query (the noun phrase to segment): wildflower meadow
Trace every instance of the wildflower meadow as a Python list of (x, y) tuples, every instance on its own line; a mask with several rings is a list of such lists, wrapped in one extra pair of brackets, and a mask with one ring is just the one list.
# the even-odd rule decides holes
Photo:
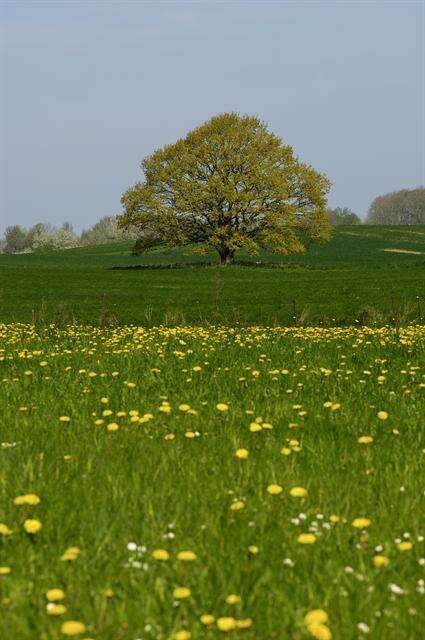
[(425, 624), (425, 503), (424, 363), (425, 327), (329, 328), (211, 326), (166, 328), (63, 326), (14, 323), (0, 325), (1, 344), (0, 543), (0, 637), (9, 640), (61, 640), (70, 636), (83, 640), (293, 639), (388, 640), (421, 638)]

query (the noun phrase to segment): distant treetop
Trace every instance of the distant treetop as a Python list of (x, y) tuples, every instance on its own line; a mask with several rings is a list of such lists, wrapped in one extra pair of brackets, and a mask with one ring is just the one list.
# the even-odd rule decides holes
[(368, 212), (367, 222), (371, 224), (394, 225), (410, 225), (425, 224), (425, 187), (420, 187), (415, 189), (405, 189), (379, 196), (373, 200)]
[(337, 208), (327, 210), (328, 216), (329, 221), (332, 226), (345, 225), (358, 225), (362, 222), (358, 215), (346, 207), (335, 207)]

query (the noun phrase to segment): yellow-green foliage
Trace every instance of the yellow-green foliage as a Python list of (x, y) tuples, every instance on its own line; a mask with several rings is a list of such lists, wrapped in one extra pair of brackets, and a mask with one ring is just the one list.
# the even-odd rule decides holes
[(230, 262), (236, 249), (243, 248), (254, 254), (262, 247), (281, 254), (304, 252), (310, 241), (330, 239), (330, 230), (326, 210), (326, 195), (330, 185), (326, 177), (296, 158), (291, 147), (284, 145), (279, 137), (268, 131), (266, 124), (257, 118), (230, 113), (214, 117), (175, 143), (158, 150), (142, 162), (145, 180), (136, 184), (123, 195), (122, 200), (125, 211), (120, 220), (121, 227), (138, 226), (141, 235), (139, 250), (163, 242), (171, 246), (200, 243), (219, 252), (222, 262)]

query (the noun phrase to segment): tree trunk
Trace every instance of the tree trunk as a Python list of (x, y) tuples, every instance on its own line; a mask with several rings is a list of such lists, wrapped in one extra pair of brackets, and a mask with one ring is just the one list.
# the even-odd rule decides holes
[(220, 264), (223, 266), (233, 263), (234, 255), (234, 250), (231, 250), (226, 247), (219, 250), (218, 251), (220, 258)]

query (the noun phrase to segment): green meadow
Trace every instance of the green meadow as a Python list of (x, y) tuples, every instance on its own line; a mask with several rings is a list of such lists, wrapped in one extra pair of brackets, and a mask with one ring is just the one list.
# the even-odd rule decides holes
[[(400, 323), (419, 320), (425, 313), (421, 299), (425, 290), (425, 227), (354, 227), (336, 228), (331, 242), (325, 245), (313, 245), (306, 254), (282, 256), (264, 254), (253, 257), (238, 252), (235, 266), (220, 268), (213, 253), (199, 257), (181, 249), (169, 250), (159, 249), (132, 257), (130, 244), (117, 244), (38, 254), (0, 255), (0, 317), (3, 321), (72, 322), (98, 323), (119, 324), (136, 324), (144, 326), (194, 324), (246, 324), (283, 325), (292, 324), (315, 325), (386, 324), (396, 314)], [(113, 270), (112, 267), (128, 267), (136, 265), (157, 266), (150, 269)], [(193, 266), (201, 262), (212, 265), (207, 267)]]
[(424, 483), (425, 439), (420, 417), (424, 415), (424, 327), (394, 329), (189, 327), (148, 329), (129, 327), (110, 329), (71, 326), (62, 328), (16, 324), (1, 325), (2, 349), (0, 476), (0, 637), (10, 640), (57, 640), (72, 636), (95, 640), (282, 639), (393, 640), (422, 638), (424, 626)]
[(236, 255), (237, 264), (221, 268), (213, 254), (197, 257), (182, 250), (156, 250), (135, 258), (126, 243), (39, 254), (1, 255), (0, 364), (0, 639), (15, 640), (213, 640), (220, 637), (238, 640), (420, 640), (425, 624), (424, 430), (425, 400), (424, 345), (425, 227), (338, 227), (331, 242), (300, 256)]

